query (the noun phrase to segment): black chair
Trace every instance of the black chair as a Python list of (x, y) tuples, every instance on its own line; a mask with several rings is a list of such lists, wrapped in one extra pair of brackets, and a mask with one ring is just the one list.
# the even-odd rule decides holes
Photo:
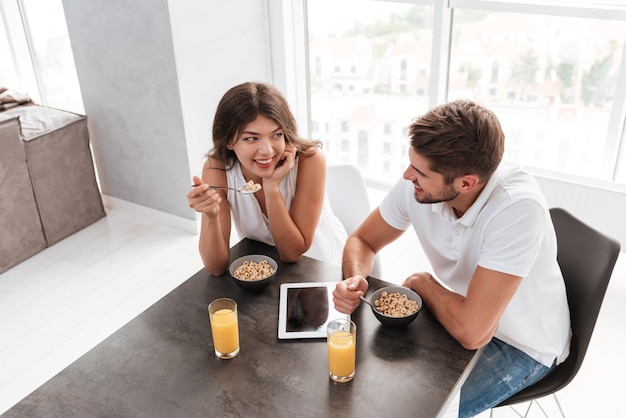
[[(570, 383), (580, 368), (587, 350), (607, 287), (620, 251), (620, 243), (588, 226), (563, 209), (553, 207), (550, 211), (556, 233), (558, 246), (557, 259), (563, 275), (566, 287), (571, 320), (572, 334), (570, 353), (567, 359), (557, 367), (550, 375), (499, 404), (498, 407), (531, 401), (524, 416), (528, 414), (533, 402), (544, 396), (553, 395), (562, 416), (565, 416), (556, 396), (556, 392)], [(537, 404), (545, 415), (545, 411)]]

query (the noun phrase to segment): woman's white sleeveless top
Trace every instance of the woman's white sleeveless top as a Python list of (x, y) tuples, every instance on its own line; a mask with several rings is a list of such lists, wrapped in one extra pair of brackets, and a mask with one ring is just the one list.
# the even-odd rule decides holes
[[(269, 245), (276, 245), (270, 232), (268, 219), (263, 213), (257, 200), (254, 196), (239, 193), (228, 190), (227, 199), (230, 205), (233, 223), (239, 236), (263, 242)], [(342, 252), (347, 238), (347, 234), (343, 225), (333, 212), (327, 195), (325, 195), (323, 207), (311, 247), (304, 255), (317, 259), (330, 262), (336, 265), (341, 265)], [(287, 210), (290, 209), (296, 190), (296, 182), (298, 170), (298, 158), (296, 158), (294, 166), (281, 182), (279, 188), (285, 202)], [(242, 187), (246, 182), (238, 161), (232, 168), (226, 171), (228, 187)]]

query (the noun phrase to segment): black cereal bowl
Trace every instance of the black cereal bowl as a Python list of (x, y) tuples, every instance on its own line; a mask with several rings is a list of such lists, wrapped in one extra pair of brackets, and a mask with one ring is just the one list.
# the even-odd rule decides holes
[[(276, 276), (276, 273), (278, 269), (278, 263), (272, 258), (265, 255), (255, 254), (251, 254), (239, 258), (232, 262), (229, 268), (229, 272), (233, 280), (238, 286), (247, 291), (253, 293), (259, 293), (265, 289), (273, 280)], [(262, 279), (250, 280), (237, 278), (234, 274), (236, 269), (246, 261), (251, 262), (259, 263), (262, 261), (267, 261), (273, 270), (273, 274)]]
[[(413, 322), (421, 311), (423, 302), (420, 296), (414, 290), (401, 286), (389, 286), (377, 290), (371, 295), (370, 300), (372, 311), (378, 320), (385, 326), (395, 328), (405, 328), (412, 322)], [(418, 310), (411, 314), (404, 316), (395, 316), (387, 315), (379, 311), (375, 307), (375, 301), (379, 299), (381, 295), (385, 290), (388, 294), (395, 293), (400, 293), (406, 295), (408, 299), (416, 301), (418, 305)]]

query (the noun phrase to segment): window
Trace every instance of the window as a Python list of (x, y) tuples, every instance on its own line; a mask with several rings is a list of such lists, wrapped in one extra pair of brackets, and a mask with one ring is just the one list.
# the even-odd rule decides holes
[[(454, 12), (449, 79), (449, 98), (470, 97), (483, 103), (497, 114), (506, 133), (517, 131), (515, 136), (507, 136), (505, 159), (520, 164), (561, 172), (611, 180), (611, 173), (604, 173), (605, 147), (626, 35), (626, 22), (621, 21), (538, 14), (512, 13), (464, 10)], [(478, 74), (470, 85), (463, 73), (463, 68), (479, 68)], [(491, 75), (487, 80), (482, 77), (483, 72)]]
[[(309, 70), (311, 127), (328, 120), (341, 120), (350, 130), (324, 132), (312, 131), (310, 136), (320, 138), (334, 149), (331, 142), (340, 140), (340, 133), (351, 135), (349, 141), (358, 145), (352, 154), (332, 155), (328, 153), (328, 162), (347, 162), (357, 165), (368, 174), (398, 174), (402, 171), (389, 172), (390, 168), (406, 164), (406, 155), (392, 155), (393, 161), (385, 163), (378, 158), (383, 148), (381, 141), (385, 133), (402, 132), (411, 119), (428, 108), (429, 98), (424, 87), (429, 83), (429, 67), (424, 60), (431, 60), (432, 7), (380, 1), (353, 1), (316, 0), (308, 2), (309, 49), (309, 63), (315, 63), (316, 70), (321, 66), (321, 72)], [(352, 64), (358, 69), (349, 78), (330, 69)], [(351, 91), (343, 87), (349, 82), (355, 86)], [(391, 138), (399, 142), (403, 138)]]
[[(438, 104), (459, 98), (467, 98), (480, 102), (496, 112), (507, 137), (505, 161), (552, 172), (626, 184), (626, 151), (618, 152), (623, 149), (626, 106), (626, 8), (622, 0), (525, 2), (501, 0), (451, 0), (444, 2), (429, 0), (378, 1), (374, 0), (316, 0), (307, 2), (309, 63), (316, 63), (310, 70), (310, 118), (314, 122), (342, 120), (354, 128), (347, 132), (351, 143), (358, 143), (358, 154), (344, 154), (336, 157), (359, 166), (368, 178), (378, 178), (388, 175), (395, 179), (407, 163), (406, 155), (394, 155), (389, 164), (377, 159), (387, 132), (404, 133), (411, 120)], [(349, 77), (324, 70), (344, 66), (354, 62), (359, 71)], [(312, 132), (312, 136), (330, 142), (338, 140), (338, 132)], [(407, 141), (405, 134), (390, 138), (393, 143)], [(353, 90), (342, 88), (348, 81), (357, 87)], [(362, 140), (362, 131), (368, 132), (367, 141)], [(328, 159), (331, 163), (336, 156), (329, 153)], [(317, 71), (318, 61), (322, 63), (322, 71)]]
[(27, 94), (38, 104), (59, 108), (80, 113), (84, 112), (79, 85), (70, 44), (61, 0), (2, 0), (0, 5), (0, 53), (3, 57), (0, 61), (0, 83), (4, 86)]

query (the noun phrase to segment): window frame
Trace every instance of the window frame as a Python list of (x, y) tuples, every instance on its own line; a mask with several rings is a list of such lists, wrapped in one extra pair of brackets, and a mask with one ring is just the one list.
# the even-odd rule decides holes
[[(626, 22), (626, 6), (614, 5), (596, 5), (571, 2), (567, 3), (557, 3), (553, 1), (538, 1), (528, 2), (501, 0), (377, 0), (382, 2), (401, 3), (434, 7), (433, 59), (431, 65), (431, 74), (449, 74), (453, 14), (455, 9), (478, 10), (497, 12), (550, 15), (554, 16), (614, 20)], [(295, 103), (295, 113), (302, 132), (311, 134), (309, 130), (311, 115), (309, 94), (308, 30), (306, 23), (307, 0), (269, 0), (271, 9), (282, 11), (280, 18), (288, 17), (287, 22), (279, 23), (271, 19), (278, 17), (278, 13), (270, 14), (270, 30), (273, 39), (278, 41), (273, 44), (273, 64), (275, 70), (279, 68), (287, 81), (282, 87), (291, 103)], [(626, 148), (626, 132), (626, 42), (625, 40), (619, 67), (617, 81), (604, 144), (603, 157), (603, 166), (607, 172), (601, 174), (603, 178), (612, 180), (589, 180), (593, 182), (618, 184), (616, 179), (621, 161), (624, 166), (620, 169), (626, 172), (626, 156), (621, 148)], [(448, 95), (448, 76), (444, 77), (431, 77), (429, 89), (429, 106), (434, 107), (444, 102)], [(570, 178), (568, 174), (537, 168), (537, 171), (549, 172), (555, 177)], [(281, 74), (275, 73), (279, 81)]]

